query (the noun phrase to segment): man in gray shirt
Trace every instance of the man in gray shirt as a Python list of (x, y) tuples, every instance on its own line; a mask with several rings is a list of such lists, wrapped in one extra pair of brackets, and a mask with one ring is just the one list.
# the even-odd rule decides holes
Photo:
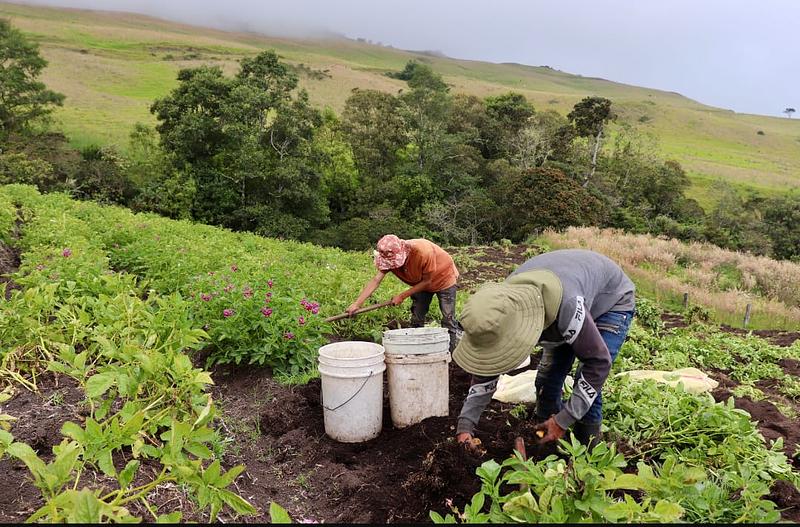
[[(496, 389), (498, 376), (515, 369), (528, 357), (537, 343), (544, 347), (535, 384), (537, 393), (536, 416), (543, 422), (536, 428), (544, 434), (540, 442), (557, 441), (569, 427), (583, 444), (593, 444), (599, 439), (602, 417), (602, 387), (628, 331), (635, 308), (634, 285), (617, 264), (601, 254), (586, 250), (556, 250), (537, 256), (522, 264), (502, 283), (485, 283), (469, 300), (462, 311), (461, 324), (465, 332), (453, 355), (456, 364), (473, 375), (472, 384), (458, 420), (457, 440), (471, 448), (474, 444), (473, 431)], [(576, 357), (580, 362), (575, 378), (572, 395), (565, 404), (562, 400), (562, 387)]]

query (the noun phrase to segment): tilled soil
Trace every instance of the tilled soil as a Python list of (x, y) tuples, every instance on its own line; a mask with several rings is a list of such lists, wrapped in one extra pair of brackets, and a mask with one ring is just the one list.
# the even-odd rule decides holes
[[(487, 458), (502, 460), (512, 454), (515, 437), (531, 426), (530, 422), (518, 420), (507, 414), (512, 405), (493, 405), (484, 415), (477, 433), (488, 453), (481, 459), (470, 456), (454, 442), (456, 418), (469, 385), (469, 377), (456, 368), (451, 368), (450, 417), (434, 417), (403, 429), (395, 429), (391, 423), (388, 404), (384, 406), (383, 429), (378, 438), (364, 443), (352, 444), (338, 443), (325, 436), (318, 379), (305, 386), (292, 388), (279, 385), (268, 376), (256, 371), (216, 372), (216, 396), (223, 409), (225, 424), (241, 439), (230, 447), (229, 463), (247, 463), (247, 474), (238, 481), (241, 492), (264, 512), (271, 501), (278, 502), (300, 519), (340, 523), (427, 522), (429, 510), (448, 513), (447, 500), (463, 505), (481, 487), (474, 470)], [(244, 521), (268, 521), (264, 514)]]
[[(800, 471), (800, 429), (797, 419), (788, 418), (769, 400), (756, 401), (744, 396), (734, 398), (735, 407), (746, 411), (758, 425), (759, 430), (767, 441), (773, 441), (783, 437), (784, 443), (784, 451), (796, 469)], [(789, 482), (776, 480), (773, 484), (769, 497), (782, 511), (782, 519), (800, 524), (800, 491)], [(732, 395), (732, 391), (738, 384), (723, 372), (714, 372), (711, 376), (720, 382), (720, 386), (711, 393), (717, 402), (727, 401)], [(800, 404), (783, 396), (774, 387), (774, 381), (758, 381), (757, 386), (771, 399), (779, 401), (793, 408), (796, 412), (800, 413)], [(789, 373), (796, 372), (798, 361), (783, 358), (779, 363)]]
[[(39, 394), (20, 387), (14, 397), (0, 406), (0, 412), (16, 417), (12, 429), (15, 440), (26, 443), (41, 456), (47, 458), (51, 453), (52, 446), (59, 444), (62, 438), (60, 431), (64, 421), (77, 421), (84, 410), (81, 403), (84, 399), (84, 394), (72, 379), (48, 375), (38, 378)], [(3, 483), (0, 487), (0, 523), (13, 523), (22, 522), (43, 504), (40, 493), (30, 480), (30, 474), (23, 463), (4, 459), (0, 463), (0, 479)]]
[[(800, 332), (777, 330), (750, 330), (741, 328), (737, 328), (726, 325), (722, 325), (718, 328), (724, 332), (739, 336), (753, 335), (765, 339), (773, 345), (787, 347), (792, 345), (795, 341), (800, 340)], [(663, 313), (661, 317), (666, 329), (682, 328), (688, 325), (685, 320), (683, 315), (675, 313)]]

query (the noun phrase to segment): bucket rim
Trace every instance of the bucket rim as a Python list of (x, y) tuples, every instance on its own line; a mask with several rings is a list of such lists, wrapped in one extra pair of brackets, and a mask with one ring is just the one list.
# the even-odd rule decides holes
[[(317, 351), (320, 359), (324, 357), (326, 359), (346, 362), (351, 361), (362, 361), (382, 357), (385, 353), (385, 348), (381, 345), (376, 343), (364, 341), (343, 341), (341, 342), (331, 343), (321, 346)], [(359, 357), (338, 357), (325, 352), (345, 345), (353, 344), (366, 345), (362, 347), (369, 348), (373, 348), (374, 353), (373, 353)]]
[(423, 326), (425, 327), (389, 329), (383, 331), (384, 337), (389, 336), (412, 336), (433, 335), (440, 334), (449, 335), (447, 328), (441, 327)]
[[(324, 368), (317, 368), (321, 376), (323, 375), (329, 377), (345, 379), (360, 379), (373, 377), (382, 374), (386, 371), (386, 363), (375, 363), (376, 368), (367, 372), (362, 372), (362, 374), (352, 374), (329, 372), (324, 371)], [(331, 366), (322, 364), (322, 366)]]

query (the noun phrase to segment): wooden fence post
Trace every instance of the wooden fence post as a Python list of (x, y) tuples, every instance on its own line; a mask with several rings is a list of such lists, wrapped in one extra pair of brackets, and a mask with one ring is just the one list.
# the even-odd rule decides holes
[(753, 305), (749, 303), (746, 305), (746, 309), (743, 322), (743, 327), (746, 328), (750, 321), (752, 306)]
[(683, 308), (684, 310), (688, 308), (688, 296), (689, 296), (688, 292), (684, 292), (683, 297)]

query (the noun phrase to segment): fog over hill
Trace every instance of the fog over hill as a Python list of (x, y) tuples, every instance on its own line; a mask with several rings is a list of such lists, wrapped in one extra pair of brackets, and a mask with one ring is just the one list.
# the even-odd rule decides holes
[(509, 0), (483, 2), (476, 0), (442, 0), (436, 1), (298, 0), (284, 4), (254, 0), (169, 0), (27, 0), (31, 4), (131, 11), (203, 26), (281, 36), (312, 37), (343, 35), (410, 50), (432, 50), (455, 58), (549, 66), (573, 73), (680, 93), (704, 103), (741, 112), (780, 116), (785, 107), (800, 107), (800, 53), (800, 33), (792, 26), (800, 17), (800, 2), (793, 0), (671, 0), (667, 2), (643, 2), (639, 0), (609, 0), (593, 3), (582, 0), (567, 0), (560, 2)]

